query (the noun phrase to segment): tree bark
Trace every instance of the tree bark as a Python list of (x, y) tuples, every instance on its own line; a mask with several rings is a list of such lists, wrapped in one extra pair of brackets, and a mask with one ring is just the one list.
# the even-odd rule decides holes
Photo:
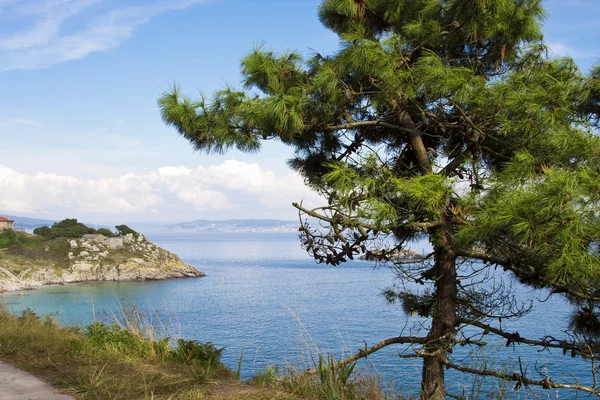
[(428, 341), (424, 346), (425, 353), (429, 355), (424, 356), (421, 387), (421, 400), (441, 400), (445, 399), (444, 375), (450, 341), (454, 338), (456, 330), (456, 308), (457, 288), (456, 255), (453, 249), (451, 223), (447, 221), (437, 232), (437, 242), (434, 246), (434, 252), (436, 265), (435, 304), (432, 317), (432, 327), (427, 337)]

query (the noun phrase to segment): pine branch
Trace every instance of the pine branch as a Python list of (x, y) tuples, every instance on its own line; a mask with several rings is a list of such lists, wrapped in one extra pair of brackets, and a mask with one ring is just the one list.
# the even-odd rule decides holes
[(518, 332), (510, 333), (483, 323), (476, 321), (461, 319), (461, 323), (477, 327), (484, 330), (505, 338), (507, 341), (507, 345), (514, 343), (521, 343), (534, 346), (539, 346), (545, 348), (554, 348), (566, 350), (572, 350), (578, 352), (583, 355), (583, 350), (582, 346), (573, 342), (569, 342), (565, 340), (558, 340), (550, 336), (546, 336), (541, 340), (534, 340), (521, 337)]
[(576, 384), (562, 384), (553, 382), (549, 377), (541, 380), (536, 380), (528, 378), (523, 373), (519, 374), (518, 373), (508, 374), (492, 369), (479, 369), (458, 365), (447, 360), (443, 363), (448, 367), (459, 371), (482, 376), (490, 376), (504, 380), (517, 382), (517, 386), (514, 388), (518, 389), (522, 385), (531, 385), (543, 387), (545, 389), (572, 389), (589, 393), (600, 397), (600, 392), (597, 388)]
[[(360, 359), (365, 358), (371, 354), (381, 349), (390, 345), (397, 344), (423, 344), (427, 342), (427, 338), (423, 337), (407, 336), (401, 336), (384, 340), (373, 346), (368, 348), (365, 345), (365, 349), (359, 349), (358, 353), (345, 359), (339, 361), (335, 363), (335, 367), (349, 364), (354, 362)], [(305, 374), (310, 375), (315, 375), (318, 371), (315, 369), (305, 371)]]
[[(364, 223), (359, 223), (357, 220), (347, 217), (342, 220), (335, 219), (305, 208), (299, 204), (295, 202), (291, 204), (300, 211), (310, 216), (331, 224), (338, 224), (350, 227), (360, 227), (364, 229), (369, 229), (373, 231), (387, 233), (392, 229), (402, 229), (415, 232), (419, 232), (443, 225), (444, 221), (426, 222), (412, 222), (404, 224), (389, 224), (381, 226)], [(452, 219), (452, 223), (462, 223), (462, 221), (458, 219)]]
[(379, 120), (373, 121), (362, 121), (356, 122), (340, 125), (335, 125), (327, 126), (324, 130), (331, 131), (342, 130), (353, 129), (361, 127), (374, 126), (380, 126), (400, 132), (407, 134), (410, 134), (414, 132), (412, 129), (407, 128), (396, 125), (386, 122)]
[(490, 256), (484, 253), (468, 252), (459, 250), (456, 254), (460, 257), (476, 259), (494, 264), (499, 265), (521, 277), (529, 277), (534, 279), (534, 280), (552, 288), (554, 293), (563, 293), (584, 300), (588, 300), (596, 302), (600, 302), (600, 297), (587, 294), (577, 290), (570, 286), (558, 283), (546, 278), (535, 272), (525, 270), (525, 269), (517, 267), (511, 260)]
[(467, 158), (467, 152), (465, 152), (460, 154), (451, 160), (451, 161), (438, 173), (447, 177), (451, 176), (464, 162)]

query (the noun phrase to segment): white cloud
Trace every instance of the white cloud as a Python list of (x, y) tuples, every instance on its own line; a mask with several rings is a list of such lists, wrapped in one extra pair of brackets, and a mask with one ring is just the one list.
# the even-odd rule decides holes
[(16, 124), (30, 126), (35, 127), (39, 127), (43, 126), (41, 122), (34, 120), (26, 118), (13, 118), (9, 121)]
[(128, 174), (112, 178), (86, 179), (63, 175), (45, 173), (29, 174), (20, 173), (0, 164), (0, 210), (8, 214), (61, 217), (66, 216), (99, 220), (115, 217), (121, 220), (142, 220), (146, 217), (165, 220), (182, 219), (186, 215), (205, 218), (251, 217), (293, 218), (295, 214), (290, 202), (304, 200), (313, 204), (320, 204), (319, 196), (304, 185), (301, 177), (291, 171), (280, 177), (266, 170), (262, 170), (258, 164), (229, 160), (217, 165), (193, 168), (166, 166), (141, 174)]
[[(117, 47), (132, 35), (137, 28), (152, 18), (169, 11), (181, 10), (207, 0), (190, 0), (150, 1), (141, 6), (135, 6), (106, 9), (102, 7), (103, 0), (33, 0), (13, 1), (0, 1), (0, 23), (11, 21), (29, 22), (28, 28), (0, 37), (0, 71), (43, 68), (59, 63), (83, 58), (95, 52), (104, 51)], [(74, 20), (82, 28), (70, 32), (66, 25)], [(93, 17), (86, 17), (91, 13)]]

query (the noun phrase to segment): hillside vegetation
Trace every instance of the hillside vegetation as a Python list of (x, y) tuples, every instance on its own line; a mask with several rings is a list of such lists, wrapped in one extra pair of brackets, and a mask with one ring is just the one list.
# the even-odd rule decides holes
[(220, 361), (221, 350), (213, 344), (181, 339), (174, 342), (165, 337), (161, 338), (150, 335), (138, 325), (110, 325), (98, 322), (83, 328), (60, 328), (48, 317), (39, 317), (28, 309), (18, 316), (10, 315), (0, 303), (0, 358), (39, 377), (77, 399), (114, 400), (152, 399), (157, 400), (215, 400), (236, 399), (243, 400), (300, 399), (292, 394), (273, 388), (245, 385), (241, 383), (234, 372), (226, 368)]
[(47, 284), (58, 284), (78, 282), (108, 281), (155, 280), (163, 279), (202, 276), (205, 275), (193, 267), (184, 263), (175, 255), (148, 241), (143, 235), (124, 225), (116, 226), (116, 233), (104, 228), (96, 229), (88, 227), (74, 219), (68, 219), (47, 227), (36, 228), (33, 235), (18, 231), (5, 231), (0, 234), (0, 291), (8, 291), (25, 289)]

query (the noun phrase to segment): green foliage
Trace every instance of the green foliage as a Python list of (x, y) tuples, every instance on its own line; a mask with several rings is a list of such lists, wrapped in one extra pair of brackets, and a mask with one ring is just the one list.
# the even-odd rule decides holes
[(114, 228), (117, 230), (117, 235), (120, 236), (124, 236), (128, 234), (132, 234), (136, 237), (140, 234), (131, 228), (125, 225), (119, 225)]
[(42, 226), (34, 229), (33, 233), (36, 235), (47, 237), (48, 237), (51, 235), (52, 231), (50, 227), (46, 226)]
[[(306, 376), (292, 377), (283, 381), (285, 386), (295, 393), (307, 398), (318, 400), (358, 400), (376, 397), (370, 397), (362, 396), (360, 388), (353, 380), (353, 374), (356, 363), (352, 363), (344, 365), (337, 363), (333, 355), (329, 355), (325, 358), (322, 354), (319, 354), (319, 359), (315, 362), (316, 376)], [(271, 379), (267, 375), (266, 380)]]
[(136, 359), (143, 359), (152, 357), (165, 358), (172, 352), (168, 338), (164, 338), (160, 340), (156, 341), (144, 336), (135, 333), (129, 330), (123, 329), (117, 325), (107, 325), (101, 322), (97, 322), (87, 326), (84, 329), (84, 334), (91, 339), (91, 341), (107, 350), (111, 351)]
[(257, 385), (266, 385), (270, 386), (275, 384), (278, 382), (280, 373), (278, 365), (273, 366), (269, 365), (263, 371), (259, 371), (253, 378), (252, 376), (251, 382)]
[(235, 378), (239, 380), (241, 379), (241, 375), (242, 365), (244, 354), (244, 349), (243, 347), (238, 360), (237, 367), (237, 368), (235, 372), (234, 373)]
[(116, 236), (110, 229), (104, 228), (100, 228), (96, 230), (96, 234), (100, 234), (105, 236), (108, 237), (112, 237)]
[(0, 248), (8, 248), (12, 246), (18, 242), (17, 239), (16, 233), (12, 230), (6, 230), (1, 232), (0, 233)]
[(178, 339), (176, 343), (176, 348), (173, 353), (173, 357), (177, 360), (186, 364), (199, 363), (203, 364), (216, 365), (220, 364), (220, 358), (224, 348), (217, 348), (212, 342), (201, 343), (194, 340), (190, 340)]
[(31, 243), (36, 240), (30, 235), (24, 232), (17, 231), (11, 230), (5, 230), (0, 233), (0, 249), (10, 248), (16, 245), (26, 245)]
[(357, 363), (353, 363), (341, 365), (337, 364), (332, 354), (328, 356), (326, 361), (322, 355), (319, 355), (319, 359), (316, 368), (319, 379), (324, 388), (333, 392), (333, 393), (327, 397), (335, 397), (334, 392), (343, 392), (348, 385), (356, 364)]
[[(476, 292), (461, 285), (457, 276), (467, 276), (476, 282), (486, 282), (497, 266), (527, 286), (547, 289), (550, 295), (563, 295), (590, 318), (576, 319), (572, 326), (577, 334), (599, 329), (600, 299), (600, 140), (597, 129), (600, 116), (600, 66), (595, 66), (588, 76), (582, 73), (571, 58), (548, 58), (540, 24), (545, 14), (540, 0), (323, 0), (319, 9), (320, 21), (339, 36), (341, 45), (337, 53), (304, 59), (295, 52), (276, 52), (257, 47), (241, 61), (243, 88), (238, 91), (228, 87), (207, 98), (190, 100), (175, 86), (158, 100), (163, 119), (201, 151), (222, 152), (232, 148), (256, 152), (262, 140), (279, 140), (295, 151), (289, 165), (328, 201), (311, 209), (296, 204), (305, 218), (300, 231), (303, 245), (317, 261), (337, 265), (378, 245), (397, 251), (414, 239), (428, 238), (434, 250), (418, 267), (398, 260), (383, 260), (395, 269), (403, 287), (407, 281), (425, 287), (414, 294), (410, 289), (386, 293), (387, 298), (401, 301), (406, 311), (431, 318), (433, 328), (428, 339), (433, 352), (445, 352), (442, 343), (460, 330), (459, 317), (494, 323), (499, 317), (525, 315), (512, 309), (500, 283), (490, 293), (484, 284)], [(423, 386), (437, 392), (421, 394), (439, 400), (443, 394), (443, 376), (431, 373)], [(474, 275), (471, 263), (482, 265)]]
[(47, 239), (52, 239), (61, 237), (68, 238), (81, 238), (83, 235), (96, 233), (95, 229), (88, 227), (82, 223), (78, 222), (77, 219), (67, 219), (53, 224), (51, 228), (45, 227), (39, 227), (34, 230), (34, 234), (39, 235)]
[[(55, 223), (50, 227), (44, 226), (34, 229), (33, 233), (46, 239), (65, 238), (80, 238), (87, 234), (101, 234), (107, 237), (113, 237), (117, 235), (109, 229), (104, 228), (95, 229), (87, 226), (76, 219), (65, 219), (65, 220)], [(138, 233), (125, 225), (119, 225), (116, 228), (119, 235), (124, 235), (128, 233), (132, 233), (137, 236)]]
[[(157, 399), (189, 400), (233, 398), (242, 400), (293, 399), (297, 398), (268, 388), (255, 389), (238, 383), (232, 385), (230, 372), (219, 364), (194, 362), (186, 365), (172, 356), (173, 347), (166, 341), (161, 342), (139, 336), (136, 332), (126, 332), (118, 327), (97, 323), (82, 329), (60, 327), (48, 316), (41, 317), (31, 310), (26, 310), (17, 316), (11, 315), (0, 301), (0, 359), (36, 376), (65, 393), (78, 398), (102, 400)], [(160, 345), (163, 353), (150, 350)]]

